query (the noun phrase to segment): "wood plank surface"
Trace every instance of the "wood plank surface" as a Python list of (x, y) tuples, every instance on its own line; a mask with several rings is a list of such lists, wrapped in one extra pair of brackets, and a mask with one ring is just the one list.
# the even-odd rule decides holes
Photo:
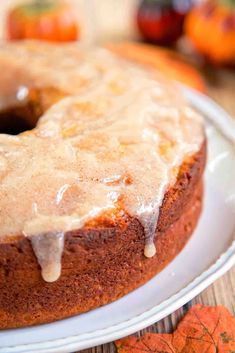
[[(209, 287), (191, 301), (175, 312), (162, 320), (151, 326), (137, 333), (137, 335), (141, 335), (146, 332), (171, 332), (175, 327), (182, 316), (184, 316), (189, 308), (196, 303), (199, 303), (207, 305), (212, 305), (222, 304), (226, 306), (229, 310), (235, 314), (235, 266), (229, 272), (215, 282)], [(208, 84), (209, 95), (216, 101), (235, 119), (235, 72), (231, 70), (225, 70), (211, 69), (205, 72)], [(82, 353), (117, 353), (113, 343), (102, 345), (91, 349), (83, 350)]]

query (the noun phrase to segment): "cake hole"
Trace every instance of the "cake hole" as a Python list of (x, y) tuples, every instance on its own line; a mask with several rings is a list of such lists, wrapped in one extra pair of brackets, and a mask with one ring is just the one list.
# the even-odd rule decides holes
[(21, 117), (16, 115), (8, 114), (0, 114), (0, 132), (1, 134), (5, 134), (16, 135), (28, 130), (31, 130), (33, 127), (26, 121)]
[(5, 112), (0, 112), (0, 133), (2, 134), (17, 135), (21, 133), (26, 131), (31, 130), (35, 127), (38, 120), (39, 119), (34, 116), (24, 108), (19, 108), (18, 110), (14, 110)]

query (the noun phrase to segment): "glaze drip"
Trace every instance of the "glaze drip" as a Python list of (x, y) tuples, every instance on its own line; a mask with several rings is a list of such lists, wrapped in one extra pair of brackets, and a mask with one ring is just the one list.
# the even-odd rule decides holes
[[(107, 212), (115, 214), (120, 209), (139, 220), (144, 229), (146, 242), (144, 253), (147, 258), (155, 255), (154, 239), (160, 207), (167, 189), (175, 182), (179, 168), (184, 160), (199, 150), (204, 138), (202, 118), (190, 108), (175, 85), (167, 82), (160, 76), (156, 79), (152, 79), (151, 74), (120, 59), (102, 49), (83, 50), (78, 46), (60, 46), (30, 42), (28, 43), (3, 45), (0, 50), (0, 65), (5, 62), (8, 71), (1, 81), (1, 97), (0, 101), (2, 106), (14, 101), (22, 104), (35, 88), (42, 90), (46, 87), (55, 87), (69, 95), (50, 107), (40, 118), (35, 129), (17, 136), (0, 135), (0, 217), (1, 221), (0, 236), (22, 234), (30, 238), (41, 268), (43, 278), (50, 283), (60, 276), (61, 258), (65, 233), (85, 226), (91, 221)], [(12, 80), (12, 75), (17, 73), (16, 80)]]
[(31, 236), (30, 238), (34, 251), (42, 270), (41, 272), (43, 277), (45, 281), (49, 282), (53, 282), (57, 280), (60, 276), (61, 272), (61, 259), (63, 251), (64, 243), (64, 232), (50, 232), (52, 233), (39, 234)]

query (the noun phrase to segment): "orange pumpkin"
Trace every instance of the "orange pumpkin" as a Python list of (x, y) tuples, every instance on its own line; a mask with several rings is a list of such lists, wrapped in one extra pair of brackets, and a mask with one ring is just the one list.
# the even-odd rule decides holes
[(209, 0), (197, 6), (191, 10), (187, 16), (185, 22), (185, 31), (197, 50), (210, 60), (216, 64), (228, 64), (235, 65), (235, 0)]
[(75, 17), (71, 7), (65, 2), (53, 0), (35, 0), (28, 3), (22, 4), (11, 9), (7, 17), (7, 26), (8, 38), (13, 40), (22, 39), (38, 39), (52, 41), (72, 41), (77, 39), (79, 32)]

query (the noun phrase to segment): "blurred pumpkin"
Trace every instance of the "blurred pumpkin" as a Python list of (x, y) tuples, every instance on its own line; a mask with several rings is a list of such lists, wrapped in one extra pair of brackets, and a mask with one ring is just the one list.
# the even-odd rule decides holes
[(179, 81), (204, 93), (206, 92), (206, 86), (203, 78), (197, 69), (193, 67), (187, 62), (182, 57), (180, 54), (178, 54), (172, 50), (146, 44), (139, 43), (133, 42), (121, 42), (117, 43), (111, 43), (107, 45), (108, 49), (112, 50), (117, 54), (125, 58), (143, 65), (147, 66), (152, 69), (156, 69), (162, 73), (170, 79)]
[(142, 0), (139, 5), (137, 12), (137, 25), (139, 30), (141, 34), (145, 40), (152, 43), (163, 44), (171, 44), (177, 40), (182, 34), (183, 30), (183, 22), (186, 14), (192, 5), (192, 0)]
[(22, 39), (38, 39), (50, 41), (72, 41), (78, 39), (79, 31), (73, 11), (71, 7), (68, 3), (56, 0), (35, 0), (29, 2), (23, 3), (11, 9), (7, 17), (7, 26), (8, 38), (13, 40)]
[(191, 10), (187, 16), (185, 22), (185, 31), (197, 50), (210, 60), (212, 62), (216, 64), (235, 64), (235, 0), (208, 0), (202, 3)]

